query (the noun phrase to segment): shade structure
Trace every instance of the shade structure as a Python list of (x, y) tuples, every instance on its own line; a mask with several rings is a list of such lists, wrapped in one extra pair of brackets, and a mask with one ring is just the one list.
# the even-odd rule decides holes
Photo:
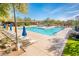
[(24, 25), (23, 27), (22, 36), (27, 36), (26, 29)]
[(10, 29), (12, 32), (12, 22), (10, 25)]
[(4, 30), (6, 28), (6, 24), (4, 24), (3, 26)]

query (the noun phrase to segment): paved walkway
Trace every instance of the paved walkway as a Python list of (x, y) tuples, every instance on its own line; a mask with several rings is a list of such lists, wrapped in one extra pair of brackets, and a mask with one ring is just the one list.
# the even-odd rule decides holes
[(49, 55), (48, 52), (49, 51), (44, 50), (48, 47), (46, 46), (50, 43), (46, 40), (43, 39), (39, 40), (35, 43), (31, 45), (26, 48), (26, 52), (23, 54), (21, 55), (25, 56), (23, 55), (35, 56), (42, 56)]
[[(55, 44), (53, 45), (53, 43), (56, 43), (54, 42), (56, 40), (54, 39), (55, 37), (52, 37), (52, 42), (49, 39), (50, 39), (50, 37), (48, 37), (46, 38), (46, 36), (41, 36), (42, 35), (36, 34), (36, 33), (29, 32), (28, 36), (31, 38), (32, 37), (33, 39), (36, 39), (37, 41), (37, 42), (29, 46), (26, 48), (26, 52), (22, 54), (21, 56), (60, 56), (62, 54), (64, 47), (67, 40), (66, 40), (66, 37), (68, 35), (68, 31), (70, 30), (70, 28), (67, 28), (63, 30), (56, 34), (58, 34), (58, 36), (56, 36), (56, 38), (60, 38), (61, 39), (61, 42), (59, 42), (60, 40), (58, 40), (57, 44)], [(64, 42), (62, 43), (62, 41)], [(63, 37), (65, 37), (63, 38)], [(60, 37), (61, 37), (61, 38)], [(53, 40), (54, 40), (54, 41)], [(63, 40), (64, 40), (64, 41)], [(58, 43), (59, 42), (59, 43)]]

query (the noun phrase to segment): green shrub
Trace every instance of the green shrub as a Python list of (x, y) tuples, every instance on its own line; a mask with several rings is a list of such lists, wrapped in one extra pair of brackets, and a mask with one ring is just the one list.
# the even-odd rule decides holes
[(17, 25), (20, 26), (24, 26), (22, 25), (28, 26), (32, 24), (29, 22), (24, 22), (26, 23), (22, 22), (18, 22)]
[(24, 26), (27, 26), (32, 25), (30, 24), (32, 23), (28, 22), (24, 24), (26, 25)]
[(17, 25), (19, 26), (23, 26), (25, 24), (22, 22), (18, 22)]
[(64, 49), (63, 54), (63, 55), (68, 56), (66, 55), (75, 56), (79, 56), (79, 41), (75, 41), (74, 39), (70, 38), (69, 38), (67, 43)]

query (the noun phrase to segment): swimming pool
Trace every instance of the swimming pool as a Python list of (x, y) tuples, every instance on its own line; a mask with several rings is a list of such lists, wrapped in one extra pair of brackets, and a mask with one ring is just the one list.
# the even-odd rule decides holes
[[(29, 31), (35, 32), (46, 35), (50, 36), (55, 34), (60, 31), (64, 29), (64, 27), (56, 27), (48, 29), (46, 29), (38, 27), (26, 27), (26, 30)], [(22, 28), (17, 28), (20, 30), (22, 30)]]

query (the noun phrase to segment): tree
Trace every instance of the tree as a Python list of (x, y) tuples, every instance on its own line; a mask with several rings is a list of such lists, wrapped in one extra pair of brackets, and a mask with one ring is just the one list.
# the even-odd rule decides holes
[(5, 4), (1, 3), (0, 3), (0, 21), (6, 21), (4, 20), (8, 19), (10, 11), (8, 11), (12, 8), (8, 7), (11, 5), (6, 3)]
[(14, 16), (15, 27), (16, 37), (16, 47), (18, 51), (18, 45), (17, 32), (17, 28), (16, 15), (16, 10), (17, 10), (22, 13), (24, 14), (28, 12), (27, 11), (26, 4), (20, 3), (16, 4), (12, 4), (13, 8)]
[(26, 21), (31, 21), (31, 18), (29, 17), (27, 18), (23, 19)]
[(10, 6), (9, 8), (10, 5), (6, 3), (5, 4), (1, 3), (0, 4), (0, 16), (5, 17), (7, 17), (9, 14)]
[(27, 7), (28, 9), (27, 4), (23, 3), (18, 3), (10, 4), (6, 3), (6, 4), (1, 3), (0, 6), (0, 16), (3, 17), (8, 18), (6, 17), (10, 15), (10, 12), (13, 8), (14, 18), (15, 25), (16, 37), (16, 46), (18, 49), (17, 43), (18, 45), (17, 32), (17, 28), (16, 15), (16, 11), (18, 11), (24, 14), (28, 13), (27, 12)]

